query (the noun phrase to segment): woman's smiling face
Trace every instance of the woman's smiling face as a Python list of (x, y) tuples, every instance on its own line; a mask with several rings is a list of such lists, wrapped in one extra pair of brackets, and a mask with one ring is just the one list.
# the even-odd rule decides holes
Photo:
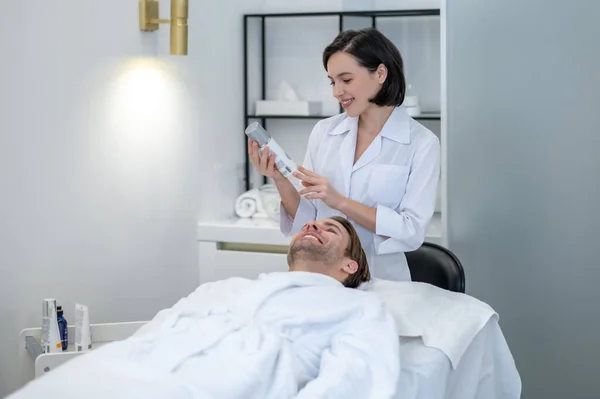
[(330, 79), (333, 91), (333, 96), (338, 100), (349, 116), (357, 116), (361, 114), (374, 104), (369, 101), (378, 93), (387, 75), (385, 66), (381, 65), (376, 70), (372, 72), (360, 65), (353, 56), (345, 52), (337, 52), (330, 57), (327, 63), (328, 78)]

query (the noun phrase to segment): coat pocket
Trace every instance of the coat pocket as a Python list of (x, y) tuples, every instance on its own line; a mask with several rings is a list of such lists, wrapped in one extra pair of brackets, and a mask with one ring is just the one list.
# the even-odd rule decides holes
[(368, 196), (378, 204), (394, 209), (398, 207), (404, 196), (406, 189), (410, 170), (410, 166), (405, 166), (389, 164), (378, 164), (372, 166), (371, 172), (368, 185)]

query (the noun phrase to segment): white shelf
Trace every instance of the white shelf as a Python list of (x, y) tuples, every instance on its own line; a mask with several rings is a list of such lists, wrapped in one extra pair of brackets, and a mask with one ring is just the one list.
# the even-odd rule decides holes
[[(239, 243), (265, 245), (289, 245), (291, 237), (285, 237), (280, 231), (278, 223), (270, 219), (248, 219), (233, 218), (217, 221), (202, 221), (198, 223), (197, 230), (197, 240), (205, 242), (218, 242)], [(442, 231), (441, 220), (441, 214), (435, 213), (429, 225), (426, 241), (440, 244)]]
[[(54, 353), (42, 353), (41, 341), (42, 329), (39, 327), (25, 329), (20, 332), (19, 337), (19, 365), (22, 385), (35, 378), (38, 378), (54, 369), (64, 363), (78, 356), (83, 355), (90, 352), (75, 352), (74, 347), (75, 328), (72, 324), (68, 326), (69, 343), (68, 350)], [(138, 321), (140, 322), (108, 323), (91, 324), (92, 350), (97, 349), (111, 342), (125, 339), (133, 334), (148, 321)]]

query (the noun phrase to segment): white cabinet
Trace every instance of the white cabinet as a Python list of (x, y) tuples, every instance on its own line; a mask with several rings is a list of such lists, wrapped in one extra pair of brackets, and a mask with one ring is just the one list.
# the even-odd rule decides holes
[(199, 279), (200, 284), (210, 281), (215, 281), (230, 277), (256, 278), (261, 273), (287, 270), (287, 250), (290, 239), (283, 236), (275, 222), (268, 220), (240, 219), (231, 219), (214, 222), (202, 222), (198, 224)]

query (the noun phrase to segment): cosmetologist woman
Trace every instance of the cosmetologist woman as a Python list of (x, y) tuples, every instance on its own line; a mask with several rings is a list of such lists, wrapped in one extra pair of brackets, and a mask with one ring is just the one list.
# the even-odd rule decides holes
[(429, 130), (409, 116), (402, 104), (405, 96), (406, 86), (401, 55), (393, 43), (375, 28), (342, 31), (323, 52), (323, 64), (331, 83), (334, 97), (339, 101), (345, 112), (318, 122), (311, 132), (303, 165), (294, 176), (303, 184), (297, 187), (274, 167), (274, 155), (269, 158), (267, 150), (260, 156), (256, 142), (249, 142), (249, 154), (256, 169), (263, 175), (273, 179), (281, 196), (281, 231), (288, 236), (297, 232), (309, 221), (336, 215), (346, 217), (356, 229), (368, 259), (371, 275), (376, 278), (400, 281), (410, 281), (410, 274), (404, 253), (418, 249), (424, 241), (428, 224), (434, 212), (440, 168), (440, 140)]

